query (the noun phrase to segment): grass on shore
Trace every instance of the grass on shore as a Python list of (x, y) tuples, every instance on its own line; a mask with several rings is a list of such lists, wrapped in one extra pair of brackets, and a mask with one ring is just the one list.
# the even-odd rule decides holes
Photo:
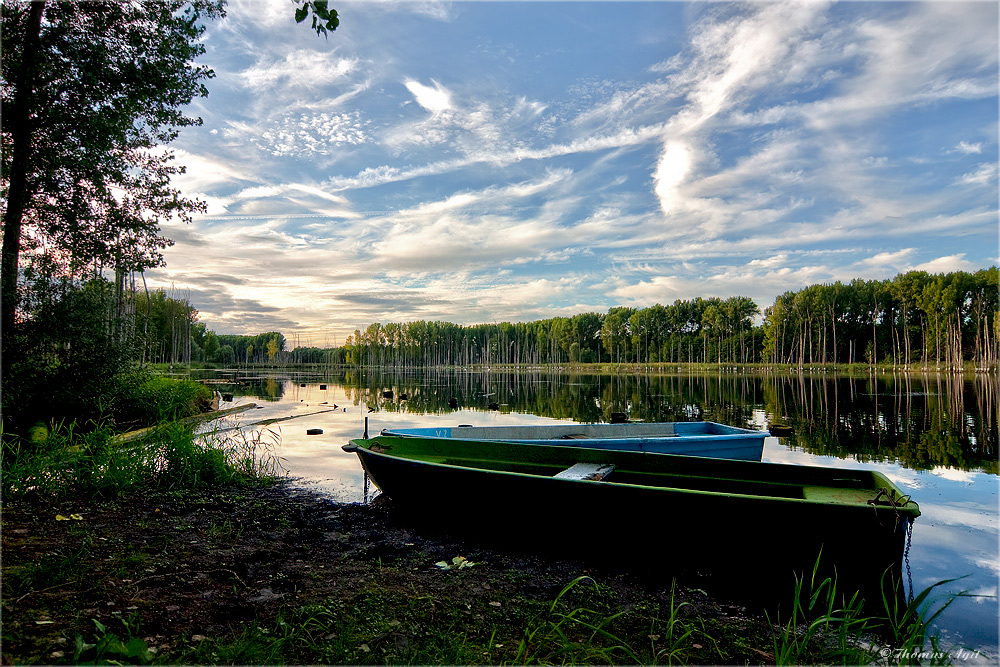
[[(924, 605), (926, 591), (920, 597), (921, 611), (887, 639), (880, 619), (864, 616), (857, 599), (842, 607), (835, 602), (835, 585), (823, 585), (812, 599), (818, 608), (796, 607), (788, 624), (774, 625), (755, 619), (704, 619), (685, 611), (686, 603), (677, 601), (673, 589), (666, 603), (639, 602), (624, 611), (613, 590), (583, 575), (570, 581), (550, 602), (524, 596), (513, 596), (492, 607), (484, 600), (472, 603), (414, 587), (401, 589), (368, 582), (351, 599), (331, 599), (279, 610), (275, 616), (244, 621), (232, 635), (208, 637), (196, 634), (176, 638), (169, 652), (160, 652), (144, 640), (142, 623), (137, 614), (115, 616), (117, 622), (104, 624), (94, 618), (92, 632), (77, 635), (69, 650), (55, 654), (69, 664), (295, 665), (300, 664), (507, 664), (672, 665), (676, 664), (879, 665), (953, 664), (950, 654), (939, 649), (934, 638), (926, 651), (923, 643), (928, 621), (939, 613)], [(392, 566), (377, 565), (383, 578), (399, 576)]]

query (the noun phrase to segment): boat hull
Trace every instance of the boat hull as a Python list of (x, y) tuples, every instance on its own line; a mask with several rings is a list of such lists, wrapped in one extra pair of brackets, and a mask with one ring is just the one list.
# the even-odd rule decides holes
[(712, 422), (665, 422), (661, 423), (588, 424), (552, 424), (525, 426), (471, 426), (400, 429), (383, 429), (382, 434), (388, 436), (460, 439), (464, 440), (516, 442), (522, 444), (545, 445), (659, 453), (752, 461), (761, 461), (764, 441), (769, 432), (733, 427)]

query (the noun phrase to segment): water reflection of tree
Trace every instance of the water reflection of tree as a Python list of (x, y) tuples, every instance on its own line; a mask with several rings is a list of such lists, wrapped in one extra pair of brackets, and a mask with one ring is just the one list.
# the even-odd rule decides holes
[(997, 473), (998, 379), (982, 375), (969, 379), (953, 374), (888, 374), (857, 378), (793, 372), (763, 376), (727, 373), (635, 374), (583, 374), (542, 367), (526, 372), (472, 372), (457, 370), (350, 370), (332, 380), (343, 385), (349, 401), (372, 410), (420, 414), (446, 414), (460, 410), (496, 410), (587, 422), (610, 421), (612, 413), (625, 413), (630, 419), (648, 421), (684, 421), (709, 420), (742, 427), (752, 422), (757, 414), (792, 426), (796, 434), (785, 442), (814, 454), (854, 458), (864, 462), (900, 460), (905, 466), (921, 469), (943, 466)]
[[(876, 462), (899, 459), (905, 466), (921, 469), (943, 466), (969, 470), (977, 469), (997, 473), (997, 435), (996, 428), (997, 380), (980, 375), (970, 380), (959, 375), (945, 374), (916, 376), (907, 374), (865, 379), (812, 376), (799, 373), (791, 376), (772, 376), (765, 381), (767, 413), (795, 426), (793, 445), (815, 454), (842, 457), (853, 456), (859, 460)], [(976, 405), (975, 411), (966, 411), (966, 405)]]

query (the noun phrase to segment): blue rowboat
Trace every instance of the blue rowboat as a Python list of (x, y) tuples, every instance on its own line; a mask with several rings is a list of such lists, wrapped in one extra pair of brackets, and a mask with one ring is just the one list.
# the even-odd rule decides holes
[(769, 432), (735, 427), (707, 421), (694, 422), (572, 423), (532, 425), (474, 426), (383, 429), (381, 435), (388, 436), (454, 439), (476, 441), (500, 441), (534, 445), (545, 445), (656, 453), (752, 461), (761, 461), (765, 436), (770, 436)]

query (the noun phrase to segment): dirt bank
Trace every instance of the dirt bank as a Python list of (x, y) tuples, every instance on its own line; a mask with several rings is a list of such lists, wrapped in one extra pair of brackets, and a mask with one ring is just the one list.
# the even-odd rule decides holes
[[(460, 627), (466, 643), (483, 642), (482, 662), (509, 662), (528, 628), (574, 577), (589, 575), (597, 586), (604, 612), (626, 612), (615, 626), (653, 645), (662, 639), (650, 630), (650, 619), (669, 617), (671, 600), (706, 632), (690, 636), (682, 648), (686, 661), (713, 664), (769, 662), (770, 626), (735, 604), (720, 603), (696, 588), (679, 588), (671, 599), (670, 583), (632, 577), (627, 566), (606, 568), (578, 560), (555, 560), (527, 551), (474, 543), (402, 523), (388, 502), (347, 506), (284, 483), (266, 488), (157, 493), (140, 498), (59, 504), (21, 502), (3, 507), (3, 663), (65, 663), (73, 660), (77, 638), (94, 644), (100, 627), (141, 638), (158, 662), (212, 662), (211, 654), (196, 653), (195, 646), (207, 638), (218, 644), (247, 636), (248, 627), (267, 628), (281, 623), (294, 610), (322, 604), (338, 619), (337, 638), (346, 653), (297, 653), (301, 660), (388, 663), (428, 656), (415, 650), (422, 638), (451, 636)], [(461, 555), (476, 565), (448, 571), (435, 564)], [(348, 632), (343, 616), (365, 610)], [(465, 626), (456, 626), (455, 616), (466, 618)]]

